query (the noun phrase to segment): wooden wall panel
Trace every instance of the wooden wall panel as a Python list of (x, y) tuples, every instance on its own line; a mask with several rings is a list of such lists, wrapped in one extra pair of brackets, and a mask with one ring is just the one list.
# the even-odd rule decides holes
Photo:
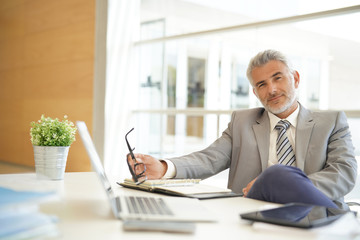
[[(38, 120), (43, 113), (47, 116), (62, 118), (66, 114), (71, 121), (82, 120), (86, 121), (90, 130), (92, 125), (93, 103), (94, 49), (95, 21), (95, 1), (83, 0), (1, 0), (0, 5), (0, 160), (30, 166), (34, 166), (33, 152), (29, 134), (30, 122)], [(68, 159), (67, 171), (90, 171), (90, 164), (78, 134), (77, 139), (71, 146)]]

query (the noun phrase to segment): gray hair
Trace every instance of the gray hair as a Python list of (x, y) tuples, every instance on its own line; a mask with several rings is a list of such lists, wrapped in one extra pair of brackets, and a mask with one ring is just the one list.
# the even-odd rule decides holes
[(280, 61), (284, 64), (286, 65), (290, 72), (293, 72), (292, 68), (290, 67), (290, 63), (288, 59), (280, 52), (275, 50), (266, 50), (262, 52), (260, 52), (254, 57), (250, 60), (247, 70), (247, 76), (251, 84), (252, 84), (253, 80), (251, 74), (254, 68), (263, 66), (269, 62), (273, 60)]

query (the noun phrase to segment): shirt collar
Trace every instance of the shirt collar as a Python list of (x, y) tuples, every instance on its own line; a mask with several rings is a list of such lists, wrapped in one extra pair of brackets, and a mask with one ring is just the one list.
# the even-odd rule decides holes
[[(295, 111), (286, 118), (282, 120), (286, 120), (290, 122), (292, 126), (296, 128), (297, 124), (297, 119), (299, 112), (299, 108), (300, 110), (299, 103)], [(272, 113), (268, 111), (268, 115), (270, 120), (270, 130), (272, 131), (275, 127), (276, 125), (281, 119)]]

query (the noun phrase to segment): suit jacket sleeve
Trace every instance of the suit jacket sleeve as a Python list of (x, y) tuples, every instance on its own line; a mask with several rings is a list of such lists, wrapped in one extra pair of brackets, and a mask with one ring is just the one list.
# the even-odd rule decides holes
[[(351, 135), (345, 114), (342, 112), (338, 112), (335, 123), (327, 141), (327, 148), (323, 150), (326, 151), (326, 159), (323, 168), (319, 171), (314, 172), (308, 175), (309, 179), (314, 183), (314, 185), (329, 197), (334, 200), (341, 198), (349, 192), (354, 187), (357, 174), (357, 164), (354, 153), (354, 148), (351, 139)], [(308, 159), (311, 161), (316, 161), (316, 159)], [(317, 137), (323, 137), (322, 135)]]

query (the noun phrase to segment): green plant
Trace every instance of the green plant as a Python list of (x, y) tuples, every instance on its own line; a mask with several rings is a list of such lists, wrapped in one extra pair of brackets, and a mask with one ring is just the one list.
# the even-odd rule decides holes
[(77, 129), (72, 122), (68, 120), (65, 114), (63, 121), (59, 121), (58, 118), (53, 119), (49, 117), (42, 115), (40, 120), (36, 122), (31, 122), (31, 127), (30, 131), (31, 141), (33, 145), (38, 146), (70, 146), (75, 139), (75, 134)]

